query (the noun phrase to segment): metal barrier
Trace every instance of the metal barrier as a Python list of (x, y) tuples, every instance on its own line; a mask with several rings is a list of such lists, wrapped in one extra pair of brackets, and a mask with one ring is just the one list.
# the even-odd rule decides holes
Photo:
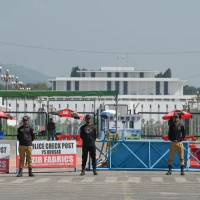
[[(170, 142), (166, 141), (141, 141), (143, 140), (137, 141), (126, 140), (124, 141), (101, 141), (102, 145), (97, 145), (97, 156), (99, 151), (99, 157), (97, 160), (97, 169), (114, 170), (168, 170), (169, 146)], [(194, 144), (199, 142), (197, 141), (195, 142), (191, 141), (187, 141), (183, 143), (184, 147), (184, 151), (185, 169), (189, 171), (195, 171), (193, 170), (199, 171), (200, 161), (199, 162), (200, 154), (200, 148), (191, 151), (189, 144)], [(179, 157), (176, 151), (173, 162), (173, 169), (177, 170), (180, 169), (180, 164)]]

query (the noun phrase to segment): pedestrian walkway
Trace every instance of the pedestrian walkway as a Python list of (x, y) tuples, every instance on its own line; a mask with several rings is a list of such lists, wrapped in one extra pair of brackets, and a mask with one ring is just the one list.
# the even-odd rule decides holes
[(175, 200), (179, 199), (184, 200), (198, 200), (200, 196), (199, 186), (200, 182), (200, 176), (198, 172), (188, 172), (185, 176), (181, 176), (179, 172), (174, 172), (172, 176), (168, 176), (163, 172), (152, 172), (130, 171), (99, 171), (99, 175), (95, 176), (90, 172), (87, 171), (85, 176), (80, 176), (80, 172), (48, 173), (35, 173), (36, 177), (28, 177), (28, 173), (24, 173), (24, 176), (19, 178), (14, 173), (10, 174), (0, 174), (0, 200), (9, 200), (14, 197), (17, 200), (26, 199), (33, 200), (37, 199), (44, 200), (59, 200), (63, 199), (76, 200), (80, 199), (85, 200), (100, 200), (104, 199), (119, 200), (167, 200), (171, 199)]
[(36, 177), (28, 177), (28, 173), (24, 173), (24, 177), (17, 178), (15, 174), (9, 175), (9, 176), (1, 174), (0, 179), (0, 185), (3, 184), (35, 184), (52, 183), (52, 182), (57, 184), (62, 183), (76, 183), (74, 182), (83, 183), (92, 183), (96, 182), (108, 184), (113, 183), (133, 183), (140, 184), (151, 183), (149, 184), (156, 183), (176, 183), (192, 183), (199, 184), (200, 182), (200, 177), (195, 177), (191, 178), (191, 176), (180, 176), (178, 173), (174, 176), (167, 176), (163, 174), (163, 176), (156, 176), (152, 177), (148, 176), (116, 176), (118, 172), (113, 172), (113, 176), (105, 176), (105, 172), (103, 175), (99, 171), (99, 176), (94, 176), (93, 177), (92, 172), (87, 172), (91, 174), (84, 176), (80, 176), (77, 173), (72, 176), (73, 175), (63, 175), (60, 179), (61, 174), (55, 174), (57, 175), (52, 174), (50, 175), (45, 174), (35, 173)]

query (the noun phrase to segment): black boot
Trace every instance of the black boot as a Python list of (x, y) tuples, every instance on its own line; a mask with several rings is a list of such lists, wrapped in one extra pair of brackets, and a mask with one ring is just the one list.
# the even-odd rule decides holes
[(22, 172), (22, 168), (19, 168), (19, 171), (17, 177), (22, 177), (23, 176)]
[(93, 175), (98, 175), (97, 171), (95, 170), (97, 169), (93, 170)]
[(81, 176), (85, 175), (85, 168), (82, 168), (81, 175), (80, 173)]
[(35, 176), (32, 172), (32, 168), (29, 168), (29, 175), (30, 177), (34, 177)]
[(181, 175), (185, 175), (184, 170), (184, 166), (181, 166)]
[(167, 175), (171, 175), (173, 173), (171, 172), (172, 166), (171, 165), (167, 166), (169, 167), (169, 169), (167, 173), (165, 174)]
[(97, 170), (96, 172), (96, 167), (93, 167), (93, 175), (98, 175)]

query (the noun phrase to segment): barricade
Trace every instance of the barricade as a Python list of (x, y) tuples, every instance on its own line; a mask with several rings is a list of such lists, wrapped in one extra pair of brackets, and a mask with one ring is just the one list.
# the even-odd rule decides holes
[[(134, 140), (115, 140), (111, 141), (104, 141), (108, 147), (106, 152), (98, 148), (99, 145), (97, 145), (97, 152), (101, 152), (99, 158), (97, 162), (98, 169), (102, 169), (102, 164), (104, 169), (119, 170), (162, 170), (167, 169), (168, 165), (169, 151), (169, 146), (170, 142), (161, 141), (141, 140), (140, 141)], [(180, 161), (176, 152), (174, 159), (173, 165), (173, 169), (180, 169)], [(184, 143), (185, 152), (184, 159), (187, 160), (188, 143)], [(185, 165), (186, 168), (186, 162)], [(98, 163), (103, 163), (101, 164)]]
[(200, 156), (200, 148), (195, 147), (191, 147), (190, 149), (190, 153), (195, 157), (190, 156), (190, 168), (200, 168), (200, 162), (199, 164)]
[(82, 138), (81, 140), (80, 135), (56, 135), (56, 139), (59, 140), (76, 140), (76, 146), (78, 147), (82, 147)]
[[(197, 141), (197, 139), (192, 135), (186, 135), (184, 139), (184, 141)], [(195, 147), (193, 148), (196, 148), (196, 144), (189, 144), (189, 147), (191, 148)]]
[(200, 156), (200, 148), (198, 148), (196, 144), (197, 142), (198, 143), (197, 139), (193, 136), (186, 136), (185, 139), (185, 141), (192, 141), (196, 142), (196, 143), (190, 144), (189, 143), (190, 150), (190, 154), (191, 154), (189, 158), (190, 158), (190, 168), (200, 168), (200, 162), (199, 164)]
[(165, 141), (166, 141), (170, 140), (168, 139), (168, 135), (162, 135), (162, 139)]
[[(196, 143), (198, 143), (197, 139), (192, 135), (186, 135), (184, 139), (184, 141), (193, 141), (193, 143), (189, 143), (189, 167), (192, 168), (200, 168), (200, 161), (199, 163), (200, 157), (200, 148), (197, 147)], [(163, 135), (162, 137), (164, 141), (168, 141), (168, 135)]]
[[(105, 141), (101, 141), (103, 146), (104, 142), (106, 144), (103, 148), (99, 148), (101, 145), (97, 143), (96, 147), (97, 151), (97, 169), (102, 170), (168, 170), (169, 149), (170, 141), (140, 140), (141, 141), (131, 140), (124, 140), (126, 141), (118, 140), (109, 141), (103, 140)], [(185, 164), (184, 166), (186, 170), (191, 171), (199, 171), (200, 165), (200, 149), (196, 149), (193, 147), (189, 147), (190, 144), (195, 144), (199, 141), (183, 141), (184, 151), (184, 158)], [(180, 162), (177, 151), (174, 156), (173, 165), (173, 169), (180, 170)], [(90, 164), (90, 170), (92, 167)], [(194, 159), (195, 163), (192, 162)]]

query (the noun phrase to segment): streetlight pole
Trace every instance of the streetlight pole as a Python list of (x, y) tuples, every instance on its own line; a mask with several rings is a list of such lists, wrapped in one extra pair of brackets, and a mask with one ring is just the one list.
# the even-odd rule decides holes
[[(23, 87), (19, 89), (21, 90), (30, 91), (32, 89), (28, 87), (27, 88), (26, 84), (23, 84)], [(27, 112), (26, 100), (26, 96), (24, 96), (24, 112)]]
[[(1, 75), (1, 79), (6, 82), (6, 89), (8, 92), (8, 83), (12, 80), (14, 79), (14, 75), (10, 75), (9, 70), (7, 70), (5, 75)], [(8, 102), (8, 97), (6, 97), (6, 110), (7, 112)]]
[[(40, 105), (39, 112), (42, 112), (42, 103), (44, 100), (45, 99), (39, 98), (35, 101), (39, 101), (38, 102)], [(41, 113), (39, 113), (39, 119), (40, 127), (42, 123), (41, 120)]]
[[(191, 127), (189, 120), (190, 119), (185, 119), (185, 130), (186, 134), (191, 135), (192, 132), (190, 130), (190, 125)], [(190, 106), (189, 101), (186, 101), (185, 105), (183, 105), (183, 110), (188, 111), (186, 112), (190, 112)]]
[(198, 90), (196, 93), (197, 106), (197, 113), (199, 109), (198, 108), (199, 104), (198, 106), (198, 103), (200, 99), (200, 95)]
[[(16, 77), (15, 81), (11, 83), (17, 91), (18, 90), (19, 90), (20, 87), (23, 86), (23, 82), (20, 82), (18, 77)], [(18, 109), (18, 97), (16, 97), (16, 125), (17, 127), (18, 115), (17, 113)]]

